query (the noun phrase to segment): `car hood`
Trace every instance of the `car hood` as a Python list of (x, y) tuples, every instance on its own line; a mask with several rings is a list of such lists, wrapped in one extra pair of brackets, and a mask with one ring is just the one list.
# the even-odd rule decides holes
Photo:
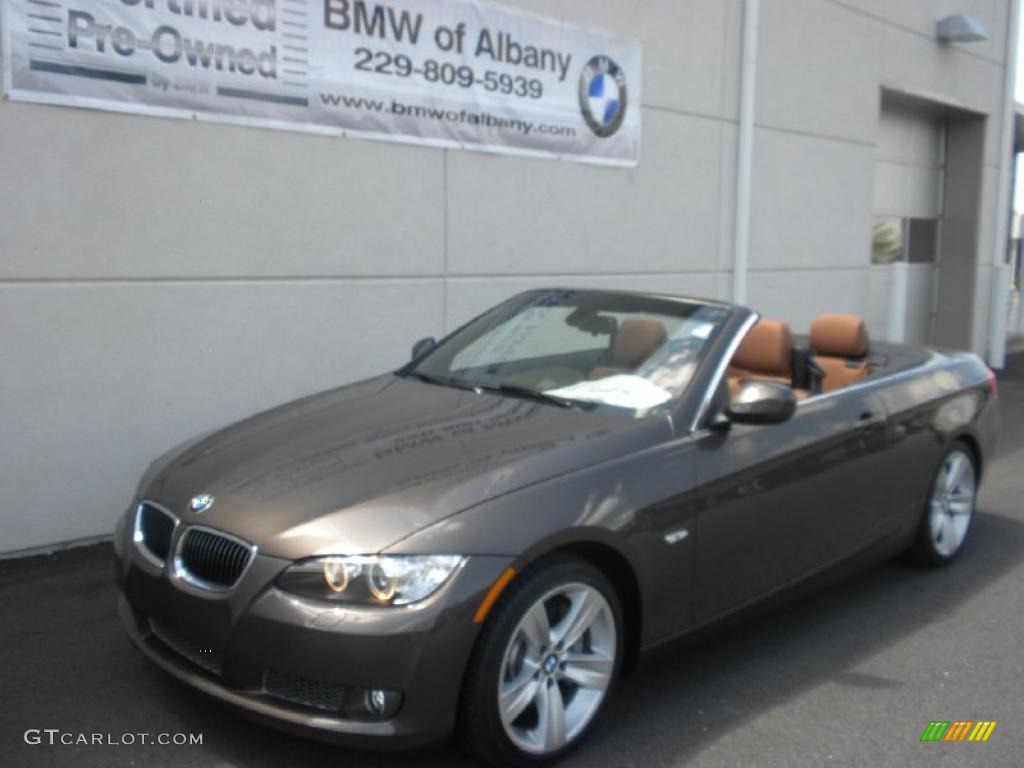
[[(574, 410), (496, 394), (472, 392), (386, 375), (286, 404), (190, 442), (155, 462), (140, 485), (140, 496), (163, 504), (188, 524), (204, 524), (255, 543), (263, 553), (290, 559), (329, 554), (360, 554), (378, 552), (436, 521), (499, 495), (641, 448), (670, 434), (668, 419), (633, 419), (619, 414)], [(189, 499), (202, 493), (214, 496), (214, 505), (200, 514), (189, 510)]]

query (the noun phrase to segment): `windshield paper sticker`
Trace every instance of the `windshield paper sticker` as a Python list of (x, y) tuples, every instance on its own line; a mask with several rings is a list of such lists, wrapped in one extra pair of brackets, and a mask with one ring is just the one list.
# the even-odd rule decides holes
[(671, 393), (642, 377), (629, 374), (619, 374), (598, 380), (581, 382), (568, 386), (546, 391), (545, 394), (560, 397), (640, 410), (644, 410), (655, 407), (671, 399)]

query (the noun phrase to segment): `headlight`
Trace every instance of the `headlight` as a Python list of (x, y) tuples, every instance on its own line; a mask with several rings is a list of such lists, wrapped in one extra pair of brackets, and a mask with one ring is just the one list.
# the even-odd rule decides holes
[(360, 603), (374, 605), (406, 605), (424, 599), (441, 587), (465, 559), (457, 555), (421, 556), (382, 556), (325, 557), (298, 563), (287, 569), (278, 580), (282, 589), (303, 596), (337, 602)]

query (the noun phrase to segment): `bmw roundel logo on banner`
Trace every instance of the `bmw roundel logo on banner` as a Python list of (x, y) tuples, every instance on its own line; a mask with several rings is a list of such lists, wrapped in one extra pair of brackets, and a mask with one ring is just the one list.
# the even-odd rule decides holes
[(590, 59), (583, 71), (580, 82), (579, 94), (582, 113), (585, 120), (596, 136), (603, 138), (611, 136), (617, 132), (622, 124), (626, 113), (628, 98), (625, 76), (620, 67), (611, 59), (606, 56), (600, 55)]

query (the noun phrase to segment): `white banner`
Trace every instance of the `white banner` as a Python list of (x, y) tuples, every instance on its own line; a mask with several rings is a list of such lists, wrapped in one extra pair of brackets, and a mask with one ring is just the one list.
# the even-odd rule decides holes
[(49, 0), (2, 0), (4, 92), (14, 99), (155, 115), (200, 119), (494, 151), (545, 155), (617, 165), (637, 165), (640, 149), (642, 51), (638, 42), (470, 0)]

